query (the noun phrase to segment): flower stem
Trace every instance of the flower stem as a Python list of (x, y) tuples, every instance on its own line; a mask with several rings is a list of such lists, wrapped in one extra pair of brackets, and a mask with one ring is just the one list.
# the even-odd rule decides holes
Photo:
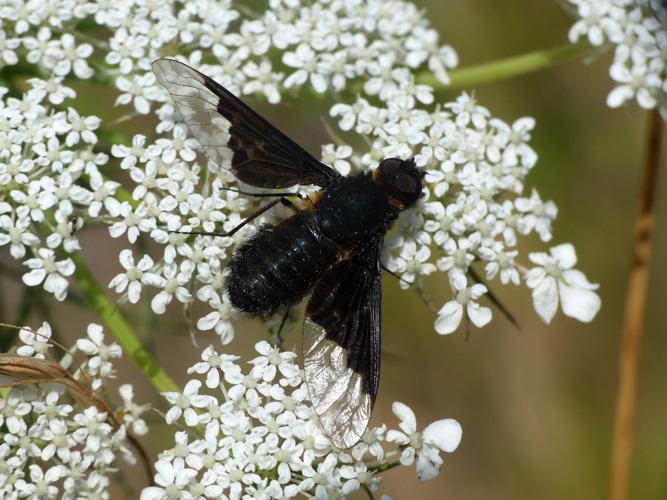
[(652, 249), (652, 235), (654, 224), (654, 210), (657, 188), (657, 181), (661, 152), (661, 142), (664, 124), (657, 109), (651, 111), (649, 115), (647, 146), (641, 188), (639, 194), (638, 211), (635, 219), (632, 249), (632, 257), (626, 294), (622, 340), (619, 363), (619, 376), (617, 388), (617, 398), (610, 475), (609, 500), (625, 500), (627, 496), (629, 471), (632, 442), (641, 337), (643, 332), (649, 266)]
[(379, 464), (378, 465), (369, 467), (369, 471), (370, 470), (376, 473), (381, 473), (401, 465), (400, 461), (394, 461), (394, 462)]
[(416, 76), (417, 83), (424, 84), (431, 86), (436, 90), (444, 90), (468, 87), (504, 79), (544, 69), (565, 61), (590, 54), (601, 49), (583, 41), (578, 43), (549, 49), (544, 49), (487, 63), (456, 69), (449, 71), (450, 83), (445, 85), (436, 79), (432, 72), (426, 71)]
[(106, 327), (110, 329), (112, 333), (124, 350), (133, 360), (154, 388), (160, 392), (177, 392), (181, 390), (178, 386), (160, 366), (157, 362), (144, 347), (122, 315), (109, 300), (100, 286), (97, 282), (80, 254), (76, 253), (70, 255), (76, 266), (76, 270), (74, 276), (83, 294), (100, 316)]

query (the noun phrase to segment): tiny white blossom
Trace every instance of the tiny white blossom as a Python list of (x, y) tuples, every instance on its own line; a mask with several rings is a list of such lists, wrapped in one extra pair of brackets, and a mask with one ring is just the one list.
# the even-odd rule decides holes
[(461, 441), (462, 431), (460, 424), (456, 420), (450, 419), (439, 420), (430, 424), (421, 432), (417, 432), (416, 418), (413, 411), (405, 404), (395, 401), (392, 406), (392, 411), (400, 420), (399, 426), (401, 430), (388, 430), (387, 435), (387, 440), (398, 444), (404, 447), (400, 460), (403, 465), (410, 465), (416, 460), (417, 477), (421, 480), (430, 480), (437, 476), (443, 463), (439, 451), (451, 452), (455, 451)]
[(127, 288), (127, 295), (130, 302), (137, 303), (140, 297), (142, 285), (148, 285), (156, 287), (161, 287), (164, 279), (157, 274), (149, 271), (153, 266), (153, 261), (148, 255), (144, 255), (136, 265), (131, 249), (126, 249), (120, 252), (119, 261), (127, 272), (119, 274), (113, 278), (109, 284), (109, 288), (113, 288), (119, 293), (124, 292)]
[(36, 286), (43, 283), (43, 287), (45, 291), (52, 293), (57, 300), (62, 301), (66, 298), (68, 287), (68, 282), (65, 277), (70, 276), (74, 273), (75, 267), (73, 262), (70, 258), (58, 261), (53, 250), (45, 248), (39, 248), (37, 252), (38, 257), (28, 259), (23, 263), (32, 270), (22, 276), (24, 283), (29, 286)]
[(529, 253), (530, 260), (539, 266), (531, 269), (526, 276), (526, 285), (532, 289), (533, 303), (536, 311), (546, 323), (550, 323), (558, 308), (559, 298), (564, 314), (580, 321), (589, 322), (594, 318), (601, 306), (600, 297), (594, 292), (599, 286), (589, 282), (583, 273), (573, 268), (577, 261), (574, 247), (569, 243), (550, 248), (549, 254), (543, 253)]
[(455, 291), (455, 299), (446, 303), (438, 312), (438, 317), (435, 323), (436, 332), (440, 334), (448, 334), (454, 332), (458, 327), (462, 319), (465, 311), (467, 317), (476, 327), (483, 327), (491, 320), (492, 314), (490, 309), (482, 306), (477, 303), (477, 299), (487, 292), (487, 288), (483, 285), (478, 283), (468, 287), (465, 278), (460, 275), (453, 279), (452, 285)]

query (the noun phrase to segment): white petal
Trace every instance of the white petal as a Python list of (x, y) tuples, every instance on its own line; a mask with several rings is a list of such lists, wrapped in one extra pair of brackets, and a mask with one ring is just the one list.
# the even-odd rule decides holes
[(212, 369), (207, 372), (206, 385), (207, 387), (212, 388), (218, 387), (220, 384), (220, 373), (218, 369)]
[(140, 500), (161, 500), (166, 497), (166, 493), (164, 489), (157, 487), (148, 487), (141, 490)]
[(100, 345), (103, 343), (104, 337), (103, 328), (100, 324), (90, 323), (87, 329), (87, 333), (89, 337), (95, 344)]
[(444, 305), (438, 313), (439, 315), (435, 323), (435, 329), (438, 334), (449, 334), (455, 331), (458, 327), (461, 321), (463, 314), (463, 307), (458, 301), (450, 301)]
[(417, 431), (416, 430), (416, 418), (414, 413), (411, 408), (404, 404), (397, 401), (393, 403), (392, 408), (393, 413), (413, 432)]
[(534, 307), (539, 316), (548, 324), (552, 319), (556, 312), (558, 307), (558, 293), (556, 281), (553, 277), (546, 277), (539, 286), (533, 289), (532, 295)]
[(157, 314), (164, 314), (166, 310), (166, 306), (171, 302), (172, 295), (164, 291), (162, 291), (155, 296), (152, 300), (151, 305), (152, 310)]
[(165, 417), (165, 420), (167, 424), (171, 424), (172, 423), (179, 418), (182, 412), (181, 408), (177, 407), (173, 406), (175, 407), (170, 408), (167, 413)]
[(35, 269), (25, 274), (21, 277), (24, 283), (29, 286), (36, 286), (40, 284), (44, 279), (46, 275), (46, 271), (43, 269)]
[(424, 440), (436, 446), (442, 450), (451, 453), (457, 448), (461, 440), (462, 434), (462, 427), (455, 419), (443, 419), (434, 422), (427, 426), (423, 433)]
[(525, 277), (526, 284), (530, 289), (535, 288), (539, 286), (544, 280), (547, 276), (546, 271), (541, 267), (537, 267), (529, 270)]
[(389, 442), (394, 442), (400, 445), (404, 445), (410, 442), (409, 438), (403, 433), (397, 430), (388, 430), (386, 436), (386, 440)]
[(127, 269), (134, 267), (134, 260), (131, 249), (125, 249), (120, 252), (119, 257), (119, 261), (124, 268)]
[(220, 320), (220, 315), (217, 311), (213, 311), (208, 314), (197, 321), (197, 328), (204, 331), (209, 330), (215, 327)]
[(129, 283), (128, 292), (128, 298), (131, 303), (136, 304), (140, 300), (141, 290), (141, 283), (138, 281), (133, 281)]
[(627, 100), (631, 99), (633, 96), (633, 92), (630, 86), (624, 85), (615, 88), (608, 94), (607, 99), (607, 105), (611, 108), (616, 108), (620, 106)]
[(595, 292), (586, 289), (571, 287), (560, 282), (559, 285), (560, 298), (564, 314), (583, 322), (589, 322), (595, 317), (601, 306), (601, 302), (600, 298)]
[(442, 464), (442, 460), (436, 450), (436, 449), (425, 446), (420, 452), (417, 457), (416, 467), (418, 479), (425, 481), (435, 478), (439, 472)]
[(569, 286), (591, 290), (595, 290), (599, 288), (599, 284), (594, 284), (589, 282), (586, 277), (581, 271), (573, 269), (563, 271), (561, 282), (563, 282)]
[(490, 322), (492, 318), (492, 313), (490, 308), (481, 306), (477, 303), (471, 302), (467, 304), (467, 312), (468, 316), (474, 325), (480, 328), (484, 326)]
[(576, 264), (577, 260), (575, 250), (573, 245), (569, 243), (565, 243), (551, 248), (550, 253), (556, 258), (561, 269), (570, 269)]
[(97, 346), (92, 342), (88, 339), (83, 338), (76, 341), (76, 345), (78, 349), (89, 355), (93, 355), (97, 354), (98, 350), (98, 346)]

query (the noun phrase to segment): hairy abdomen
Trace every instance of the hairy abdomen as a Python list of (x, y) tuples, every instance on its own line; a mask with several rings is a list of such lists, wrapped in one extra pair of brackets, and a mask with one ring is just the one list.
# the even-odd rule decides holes
[(270, 316), (278, 311), (298, 302), (311, 290), (319, 278), (340, 259), (341, 249), (339, 245), (322, 235), (311, 212), (302, 212), (291, 217), (275, 226), (261, 226), (257, 233), (237, 248), (230, 264), (230, 274), (226, 281), (226, 291), (231, 302), (236, 308), (255, 315)]

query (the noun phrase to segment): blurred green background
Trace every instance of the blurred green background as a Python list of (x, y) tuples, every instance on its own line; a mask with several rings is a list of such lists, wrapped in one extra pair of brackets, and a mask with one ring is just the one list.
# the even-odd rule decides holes
[[(396, 468), (385, 475), (379, 491), (400, 498), (490, 499), (594, 499), (606, 496), (617, 377), (617, 360), (632, 229), (644, 144), (646, 114), (634, 105), (614, 111), (605, 106), (606, 95), (613, 86), (608, 75), (611, 53), (587, 64), (577, 60), (544, 71), (469, 89), (494, 115), (510, 122), (521, 116), (534, 116), (538, 123), (531, 143), (541, 159), (527, 181), (546, 199), (553, 199), (560, 209), (552, 243), (573, 242), (577, 250), (580, 268), (592, 282), (599, 282), (603, 306), (593, 324), (581, 324), (559, 313), (551, 326), (544, 325), (533, 311), (527, 288), (491, 286), (522, 322), (523, 331), (516, 331), (500, 313), (484, 330), (474, 330), (467, 342), (462, 331), (442, 338), (433, 331), (434, 314), (410, 291), (401, 291), (395, 279), (384, 277), (382, 383), (372, 423), (397, 425), (390, 406), (396, 399), (414, 408), (420, 429), (435, 419), (451, 417), (460, 421), (464, 431), (460, 448), (446, 459), (441, 475), (426, 484), (418, 481), (413, 467)], [(572, 19), (555, 1), (515, 0), (419, 0), (432, 24), (458, 53), (462, 67), (565, 44)], [(667, 294), (667, 206), (661, 199), (658, 204), (645, 336), (642, 350), (630, 499), (667, 499), (667, 388), (664, 308)], [(180, 310), (172, 306), (167, 317), (153, 317), (147, 302), (145, 306), (123, 307), (161, 363), (179, 384), (187, 380), (185, 369), (197, 360), (202, 347), (218, 341), (214, 336), (197, 336), (200, 348), (193, 346)], [(328, 139), (320, 119), (327, 116), (328, 102), (309, 102), (257, 107), (315, 154)], [(85, 256), (102, 284), (119, 272), (117, 254), (127, 243), (109, 239), (104, 228), (93, 228), (80, 234)], [(85, 333), (85, 324), (98, 318), (69, 303), (53, 308), (55, 323), (64, 340), (73, 339)], [(238, 321), (236, 339), (227, 350), (249, 355), (255, 342), (266, 334), (259, 321)], [(111, 109), (113, 98), (79, 86), (80, 112), (111, 116), (125, 111)], [(140, 401), (162, 402), (126, 358), (118, 375), (120, 383), (132, 380)], [(150, 422), (162, 437), (145, 441), (152, 455), (171, 445), (172, 431), (165, 428), (159, 415), (152, 413)], [(1, 281), (4, 311), (14, 311), (20, 300), (21, 285), (6, 275)], [(427, 288), (439, 304), (449, 299), (448, 287), (441, 276), (427, 281)], [(114, 492), (119, 498), (144, 481), (140, 470), (128, 471), (129, 485), (116, 484)], [(522, 262), (527, 262), (527, 252), (547, 248), (537, 241), (521, 241)], [(150, 123), (133, 122), (126, 132), (151, 132)], [(300, 333), (292, 330), (285, 345), (298, 345)], [(452, 100), (459, 92), (439, 93), (438, 100)], [(665, 193), (667, 175), (661, 176), (659, 193)], [(100, 111), (102, 100), (109, 106)]]

